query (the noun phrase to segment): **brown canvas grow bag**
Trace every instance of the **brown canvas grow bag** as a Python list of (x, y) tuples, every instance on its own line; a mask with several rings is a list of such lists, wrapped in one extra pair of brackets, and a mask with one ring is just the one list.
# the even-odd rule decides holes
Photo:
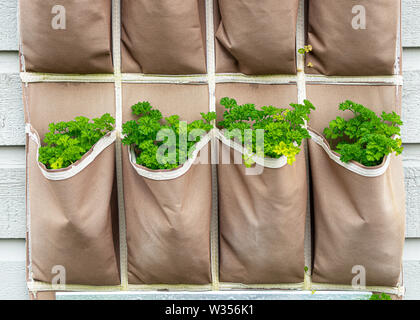
[(306, 73), (317, 73), (325, 75), (357, 76), (390, 75), (397, 73), (397, 68), (399, 52), (400, 15), (401, 5), (400, 0), (310, 0), (308, 7), (308, 26), (307, 43), (313, 46), (313, 51), (307, 55), (307, 61), (313, 64), (312, 68), (306, 68)]
[(201, 74), (206, 73), (206, 64), (205, 5), (203, 0), (122, 0), (122, 68), (123, 72), (158, 74)]
[(115, 176), (115, 148), (113, 143), (101, 149), (97, 149), (99, 142), (72, 167), (58, 170), (48, 171), (37, 162), (37, 152), (39, 137), (43, 138), (48, 130), (48, 124), (72, 120), (77, 116), (84, 116), (92, 119), (108, 112), (115, 117), (114, 108), (114, 83), (31, 83), (23, 87), (23, 92), (27, 130), (37, 142), (28, 135), (27, 144), (27, 211), (30, 230), (28, 252), (28, 265), (33, 269), (33, 279), (50, 283), (56, 274), (52, 274), (52, 267), (60, 264), (66, 269), (66, 284), (87, 285), (120, 285), (118, 255), (118, 215)]
[(263, 1), (251, 0), (218, 0), (218, 5), (220, 17), (216, 18), (216, 37), (218, 42), (216, 59), (217, 65), (217, 72), (240, 72), (246, 74), (296, 74), (295, 52), (296, 44), (296, 25), (299, 0), (284, 1), (270, 0)]
[[(190, 167), (184, 166), (175, 170), (151, 170), (143, 167), (131, 162), (129, 158), (128, 147), (122, 147), (124, 195), (127, 232), (128, 266), (128, 284), (160, 284), (164, 285), (181, 284), (211, 284), (210, 263), (210, 223), (212, 194), (211, 189), (211, 169), (209, 164), (198, 164)], [(140, 101), (148, 101), (153, 106), (161, 111), (164, 117), (175, 114), (185, 121), (191, 122), (200, 118), (200, 112), (207, 112), (209, 103), (208, 86), (193, 84), (140, 84), (126, 83), (122, 85), (123, 99), (123, 122), (138, 119), (132, 113), (131, 106)], [(184, 170), (183, 175), (178, 174)]]
[(35, 72), (60, 73), (78, 73), (82, 74), (93, 73), (113, 73), (111, 46), (111, 0), (68, 0), (58, 3), (54, 0), (20, 0), (20, 19), (21, 53), (24, 57), (24, 66), (26, 71)]
[(221, 142), (219, 151), (218, 182), (220, 249), (220, 282), (255, 284), (286, 284), (303, 282), (304, 272), (304, 243), (305, 221), (307, 209), (307, 190), (305, 157), (302, 150), (297, 157), (297, 161), (291, 166), (287, 164), (278, 168), (262, 168), (263, 172), (252, 175), (247, 175), (246, 167), (241, 163), (234, 164), (235, 159), (241, 159), (242, 154)]
[[(115, 166), (115, 148), (114, 144), (115, 136), (109, 135), (103, 138), (80, 160), (70, 167), (57, 170), (47, 170), (43, 165), (38, 163), (37, 154), (39, 139), (38, 133), (31, 127), (27, 141), (27, 183), (30, 237), (29, 242), (29, 251), (31, 276), (35, 280), (50, 283), (56, 275), (53, 271), (54, 266), (63, 266), (65, 270), (65, 284), (92, 285), (116, 285), (120, 284), (118, 261), (118, 234), (114, 235), (113, 231), (117, 223), (117, 212), (114, 186)], [(103, 144), (106, 138), (108, 143), (99, 152), (97, 147)], [(92, 161), (75, 174), (73, 170), (87, 164), (87, 161)], [(59, 181), (56, 175), (68, 175), (67, 179), (62, 176)], [(94, 155), (94, 159), (88, 159)], [(52, 175), (47, 177), (43, 174)]]
[(184, 167), (174, 170), (150, 170), (135, 163), (135, 155), (132, 159), (134, 163), (130, 161), (128, 148), (123, 146), (123, 164), (124, 194), (127, 230), (128, 266), (128, 280), (130, 284), (211, 284), (210, 257), (210, 224), (212, 205), (211, 168), (210, 164), (199, 164), (193, 165), (181, 175), (176, 174)]
[(340, 160), (333, 160), (327, 150), (331, 151), (326, 140), (319, 136), (318, 140), (325, 145), (325, 149), (313, 139), (309, 143), (310, 160), (312, 177), (314, 214), (314, 256), (313, 283), (323, 283), (352, 285), (352, 279), (357, 275), (352, 273), (352, 267), (357, 266), (363, 266), (366, 271), (366, 286), (397, 286), (400, 280), (403, 246), (404, 242), (405, 214), (404, 179), (401, 156), (389, 156), (382, 165), (368, 168), (354, 162), (349, 164), (359, 170), (363, 170), (365, 175), (381, 170), (385, 172), (371, 177), (354, 172), (341, 164)]

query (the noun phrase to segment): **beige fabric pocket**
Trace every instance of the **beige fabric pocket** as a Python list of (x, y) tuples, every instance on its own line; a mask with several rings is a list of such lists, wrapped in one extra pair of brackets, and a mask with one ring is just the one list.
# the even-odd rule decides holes
[(218, 171), (220, 248), (220, 281), (225, 282), (249, 284), (286, 284), (303, 282), (304, 272), (304, 244), (305, 220), (307, 209), (307, 197), (306, 164), (303, 150), (297, 157), (297, 161), (291, 166), (286, 164), (277, 168), (268, 168), (257, 165), (249, 170), (235, 159), (241, 159), (242, 154), (221, 143)]
[[(210, 261), (210, 226), (212, 193), (211, 166), (207, 164), (192, 165), (183, 175), (177, 176), (185, 166), (175, 170), (150, 170), (130, 162), (128, 148), (122, 147), (124, 193), (127, 230), (128, 262), (128, 280), (130, 284), (211, 284)], [(123, 84), (123, 122), (139, 118), (132, 115), (131, 106), (140, 101), (149, 101), (152, 106), (160, 110), (164, 116), (176, 114), (189, 123), (200, 118), (200, 112), (208, 112), (208, 85), (180, 84)]]
[[(47, 170), (38, 164), (37, 152), (38, 144), (31, 138), (27, 139), (27, 209), (30, 228), (28, 255), (28, 265), (32, 267), (34, 280), (51, 282), (56, 273), (52, 273), (52, 267), (62, 265), (66, 270), (66, 284), (107, 285), (120, 285), (118, 258), (119, 254), (118, 215), (115, 176), (115, 147), (113, 142), (102, 150), (95, 148), (108, 138), (103, 137), (75, 166), (58, 170)], [(109, 113), (115, 117), (115, 108), (114, 85), (110, 83), (31, 83), (23, 87), (25, 112), (28, 131), (43, 138), (48, 130), (48, 123), (73, 120), (77, 116), (84, 116), (90, 119)], [(60, 176), (61, 180), (53, 180)]]
[(356, 76), (369, 76), (390, 75), (398, 73), (399, 62), (398, 57), (400, 53), (399, 47), (400, 19), (401, 5), (400, 0), (309, 0), (307, 43), (313, 46), (313, 51), (307, 55), (307, 61), (314, 65), (310, 68), (306, 68), (306, 73), (317, 73), (325, 75)]
[[(85, 164), (94, 153), (95, 148), (110, 136), (103, 138), (80, 160), (71, 167), (58, 170), (47, 170), (43, 165), (38, 163), (37, 154), (39, 139), (38, 134), (33, 128), (30, 132), (31, 137), (27, 141), (27, 190), (30, 232), (29, 245), (30, 268), (34, 280), (51, 283), (58, 272), (65, 284), (94, 285), (116, 285), (120, 284), (118, 257), (118, 234), (113, 234), (118, 217), (114, 184), (115, 172), (115, 147), (113, 142), (102, 150), (88, 165), (75, 174), (72, 170)], [(55, 180), (54, 176), (69, 174), (69, 177)]]
[(20, 0), (20, 25), (22, 46), (21, 53), (24, 57), (26, 71), (54, 73), (113, 73), (111, 46), (111, 0), (66, 0), (60, 4), (53, 0)]
[(203, 0), (122, 0), (122, 68), (123, 72), (158, 74), (201, 74), (206, 73), (205, 26), (205, 8)]
[[(270, 0), (263, 1), (251, 0), (218, 0), (218, 6), (220, 13), (220, 19), (216, 19), (216, 23), (220, 20), (216, 34), (219, 45), (215, 47), (220, 51), (226, 51), (217, 53), (217, 72), (221, 73), (228, 72), (239, 72), (247, 74), (296, 74), (296, 50), (296, 25), (299, 0), (284, 1)], [(234, 60), (228, 58), (227, 53), (232, 56)], [(234, 66), (230, 65), (232, 61), (236, 61)]]
[(367, 168), (354, 162), (353, 166), (358, 167), (367, 174), (383, 169), (384, 173), (370, 177), (354, 172), (343, 166), (339, 160), (334, 161), (320, 145), (311, 140), (309, 144), (313, 191), (314, 215), (314, 257), (313, 282), (322, 283), (352, 285), (352, 281), (361, 270), (366, 276), (366, 286), (396, 286), (400, 279), (405, 230), (405, 199), (403, 169), (401, 157), (390, 156), (388, 165), (386, 159), (381, 166)]
[(143, 170), (153, 175), (158, 172), (130, 163), (128, 148), (123, 146), (123, 169), (125, 206), (127, 230), (128, 264), (128, 279), (130, 284), (211, 284), (210, 257), (210, 225), (212, 205), (211, 168), (210, 164), (202, 164), (192, 165), (187, 172), (178, 177), (168, 179), (164, 176), (180, 169), (160, 172), (163, 180), (147, 178), (139, 174), (136, 170)]

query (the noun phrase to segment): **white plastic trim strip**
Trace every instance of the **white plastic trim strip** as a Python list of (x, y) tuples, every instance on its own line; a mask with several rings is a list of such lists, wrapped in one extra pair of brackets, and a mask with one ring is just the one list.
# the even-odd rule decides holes
[(129, 83), (156, 83), (175, 84), (179, 84), (202, 83), (207, 83), (208, 79), (207, 75), (173, 75), (175, 76), (167, 75), (153, 75), (137, 74), (123, 73), (122, 76), (122, 81)]
[(131, 285), (124, 286), (120, 285), (108, 286), (94, 286), (90, 285), (70, 284), (53, 284), (37, 281), (32, 282), (28, 283), (28, 287), (29, 291), (33, 292), (50, 291), (64, 291), (87, 292), (101, 292), (130, 291), (151, 291), (160, 290), (183, 291), (187, 290), (192, 291), (210, 291), (212, 288), (211, 284), (198, 285), (188, 284), (161, 284), (139, 285)]
[(185, 174), (192, 166), (196, 160), (201, 149), (208, 144), (211, 139), (211, 133), (207, 133), (195, 146), (195, 148), (190, 158), (179, 168), (173, 170), (163, 171), (152, 171), (144, 169), (136, 164), (136, 158), (134, 153), (131, 147), (127, 148), (130, 162), (133, 168), (140, 176), (153, 180), (159, 180), (159, 181), (175, 179)]
[(120, 0), (112, 0), (112, 21), (113, 55), (114, 72), (115, 100), (116, 126), (116, 130), (117, 134), (116, 139), (115, 160), (116, 160), (118, 211), (119, 215), (119, 244), (120, 268), (121, 288), (126, 289), (128, 285), (128, 260), (127, 251), (126, 228), (125, 207), (123, 186), (122, 169), (121, 130), (122, 132), (122, 104), (121, 59), (121, 4)]
[[(211, 219), (210, 242), (212, 285), (212, 290), (219, 290), (219, 246), (218, 203), (218, 180), (216, 162), (217, 164), (217, 147), (214, 129), (211, 133), (211, 168), (212, 190), (212, 212)], [(216, 81), (215, 74), (216, 70), (215, 49), (214, 14), (214, 4), (213, 0), (205, 0), (206, 24), (206, 54), (209, 97), (209, 112), (216, 112)], [(213, 121), (214, 125), (217, 121)]]
[(306, 74), (306, 81), (310, 83), (336, 84), (341, 85), (370, 85), (374, 84), (383, 85), (403, 85), (403, 78), (401, 75), (379, 76), (330, 76), (320, 75)]
[(21, 81), (26, 83), (47, 82), (79, 82), (77, 83), (84, 82), (109, 82), (111, 83), (115, 81), (114, 74), (86, 74), (82, 75), (78, 74), (57, 74), (41, 73), (25, 72), (21, 72), (20, 75)]
[[(73, 177), (79, 173), (92, 163), (99, 154), (114, 142), (116, 138), (116, 134), (115, 130), (109, 134), (101, 138), (92, 148), (90, 153), (81, 161), (76, 165), (72, 165), (67, 168), (63, 171), (47, 170), (41, 166), (37, 160), (38, 167), (46, 179), (56, 181), (61, 180), (65, 180)], [(26, 124), (26, 132), (31, 139), (38, 145), (37, 154), (36, 156), (38, 160), (39, 154), (39, 149), (41, 145), (38, 134), (33, 129), (30, 124)]]
[[(381, 85), (403, 85), (403, 76), (399, 75), (381, 76), (361, 76), (357, 77), (351, 76), (327, 76), (321, 75), (305, 74), (305, 81), (309, 83), (346, 85), (370, 85), (374, 84)], [(80, 83), (91, 82), (105, 82), (113, 83), (116, 79), (115, 74), (86, 74), (82, 75), (76, 74), (56, 74), (25, 72), (20, 72), (21, 81), (26, 83), (43, 82), (76, 82)], [(212, 81), (205, 75), (198, 75), (174, 76), (131, 74), (120, 74), (122, 82), (129, 83), (146, 83), (180, 84), (209, 83)], [(299, 82), (298, 75), (251, 76), (240, 74), (214, 74), (214, 79), (215, 83), (244, 83), (267, 84), (290, 84)]]
[(216, 129), (215, 132), (215, 137), (219, 140), (224, 144), (232, 148), (242, 154), (248, 156), (257, 164), (264, 167), (269, 168), (280, 168), (287, 165), (287, 159), (284, 155), (277, 159), (273, 158), (264, 158), (257, 156), (238, 143), (225, 137), (221, 131)]
[(239, 74), (228, 73), (223, 74), (215, 74), (215, 83), (244, 83), (267, 84), (285, 84), (296, 83), (297, 79), (297, 75), (271, 75), (253, 76), (237, 73)]
[(388, 168), (390, 163), (390, 157), (386, 156), (384, 164), (377, 168), (376, 167), (370, 168), (366, 168), (351, 162), (345, 163), (340, 160), (340, 157), (331, 150), (329, 145), (322, 137), (315, 133), (310, 130), (309, 129), (309, 133), (313, 141), (322, 147), (329, 157), (332, 160), (341, 166), (352, 172), (365, 177), (376, 177), (380, 176), (384, 174)]
[[(299, 53), (297, 49), (305, 47), (305, 0), (300, 0), (299, 5), (297, 22), (296, 33), (296, 54), (298, 77), (297, 85), (298, 95), (298, 103), (303, 104), (306, 97), (306, 76), (304, 72), (305, 70), (305, 56)], [(305, 218), (304, 250), (304, 255), (305, 267), (308, 267), (307, 271), (304, 270), (304, 289), (309, 290), (311, 284), (312, 250), (311, 218), (310, 201), (311, 192), (309, 188), (310, 184), (309, 163), (308, 146), (306, 140), (304, 143), (305, 160), (306, 164), (306, 176), (308, 188), (307, 189), (307, 210)], [(307, 122), (305, 119), (304, 127), (307, 128)]]

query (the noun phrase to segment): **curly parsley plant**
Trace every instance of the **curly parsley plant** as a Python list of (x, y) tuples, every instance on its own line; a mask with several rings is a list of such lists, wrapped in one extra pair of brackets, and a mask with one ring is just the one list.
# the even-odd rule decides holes
[(398, 155), (403, 152), (402, 142), (400, 138), (400, 126), (403, 124), (399, 116), (395, 112), (389, 113), (382, 112), (380, 118), (376, 113), (360, 104), (348, 100), (340, 104), (339, 109), (343, 111), (349, 110), (355, 114), (353, 118), (346, 120), (342, 117), (338, 117), (330, 122), (328, 127), (324, 129), (324, 134), (330, 143), (336, 143), (335, 151), (341, 155), (340, 160), (346, 163), (353, 160), (358, 162), (366, 166), (375, 166), (381, 164), (385, 156), (394, 152)]
[[(236, 100), (226, 97), (221, 99), (220, 104), (225, 107), (223, 121), (217, 123), (219, 127), (226, 129), (225, 134), (233, 132), (240, 132), (241, 141), (246, 141), (246, 132), (251, 133), (252, 137), (252, 152), (259, 154), (263, 152), (257, 142), (257, 130), (260, 129), (264, 130), (263, 157), (279, 158), (285, 156), (289, 165), (292, 165), (296, 160), (296, 155), (300, 152), (303, 139), (311, 138), (308, 132), (304, 127), (305, 120), (309, 120), (309, 113), (316, 108), (306, 99), (303, 104), (290, 104), (291, 109), (285, 108), (279, 108), (272, 106), (264, 106), (259, 109), (253, 104), (249, 104), (238, 105)], [(246, 159), (245, 165), (249, 166), (253, 163)]]
[(153, 108), (150, 103), (146, 102), (140, 102), (132, 106), (132, 113), (140, 118), (136, 120), (130, 120), (123, 124), (123, 135), (126, 135), (122, 141), (123, 145), (130, 145), (134, 147), (134, 151), (136, 155), (136, 163), (150, 169), (173, 169), (178, 167), (186, 162), (193, 151), (196, 143), (200, 141), (203, 134), (210, 131), (213, 127), (212, 121), (216, 119), (216, 112), (201, 113), (202, 119), (188, 123), (181, 121), (179, 115), (174, 115), (164, 118), (159, 110)]
[(88, 118), (81, 116), (77, 117), (73, 120), (68, 122), (49, 123), (49, 131), (45, 136), (43, 141), (46, 145), (39, 148), (39, 161), (45, 165), (49, 169), (55, 169), (66, 168), (78, 160), (96, 144), (101, 138), (114, 129), (115, 119), (108, 113), (99, 118), (94, 118), (91, 122)]

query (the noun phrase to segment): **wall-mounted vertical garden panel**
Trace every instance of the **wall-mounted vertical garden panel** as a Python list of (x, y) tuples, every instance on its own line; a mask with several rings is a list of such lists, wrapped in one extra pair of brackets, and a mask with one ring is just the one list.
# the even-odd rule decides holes
[[(65, 0), (20, 0), (21, 59), (26, 128), (28, 247), (28, 284), (31, 290), (51, 291), (60, 271), (65, 269), (65, 284), (74, 284), (72, 290), (87, 289), (84, 285), (105, 286), (107, 291), (165, 289), (199, 290), (248, 288), (316, 290), (342, 289), (352, 291), (356, 272), (365, 272), (367, 286), (382, 286), (389, 293), (401, 293), (401, 265), (404, 235), (405, 200), (401, 157), (386, 155), (381, 164), (370, 167), (351, 161), (345, 164), (334, 149), (337, 142), (326, 140), (322, 132), (337, 115), (349, 120), (353, 113), (339, 110), (339, 104), (347, 100), (362, 104), (378, 114), (383, 111), (401, 113), (400, 0), (264, 0)], [(39, 150), (53, 123), (72, 120), (78, 116), (96, 118), (106, 113), (115, 118), (115, 125), (79, 160), (73, 162), (66, 168), (55, 169), (42, 163)], [(160, 129), (179, 128), (178, 116), (188, 122), (204, 120), (196, 126), (207, 128), (198, 142), (192, 140), (190, 158), (165, 167), (157, 158), (161, 140), (155, 135)], [(265, 129), (264, 148), (270, 141), (271, 154), (258, 154), (257, 147), (248, 149), (224, 135), (225, 124), (228, 128)], [(222, 124), (217, 122), (228, 117), (225, 107), (238, 113)], [(204, 119), (209, 111), (216, 111), (217, 121)], [(150, 161), (161, 165), (150, 166), (141, 159), (146, 154)], [(175, 154), (180, 154), (181, 140), (175, 144)]]

